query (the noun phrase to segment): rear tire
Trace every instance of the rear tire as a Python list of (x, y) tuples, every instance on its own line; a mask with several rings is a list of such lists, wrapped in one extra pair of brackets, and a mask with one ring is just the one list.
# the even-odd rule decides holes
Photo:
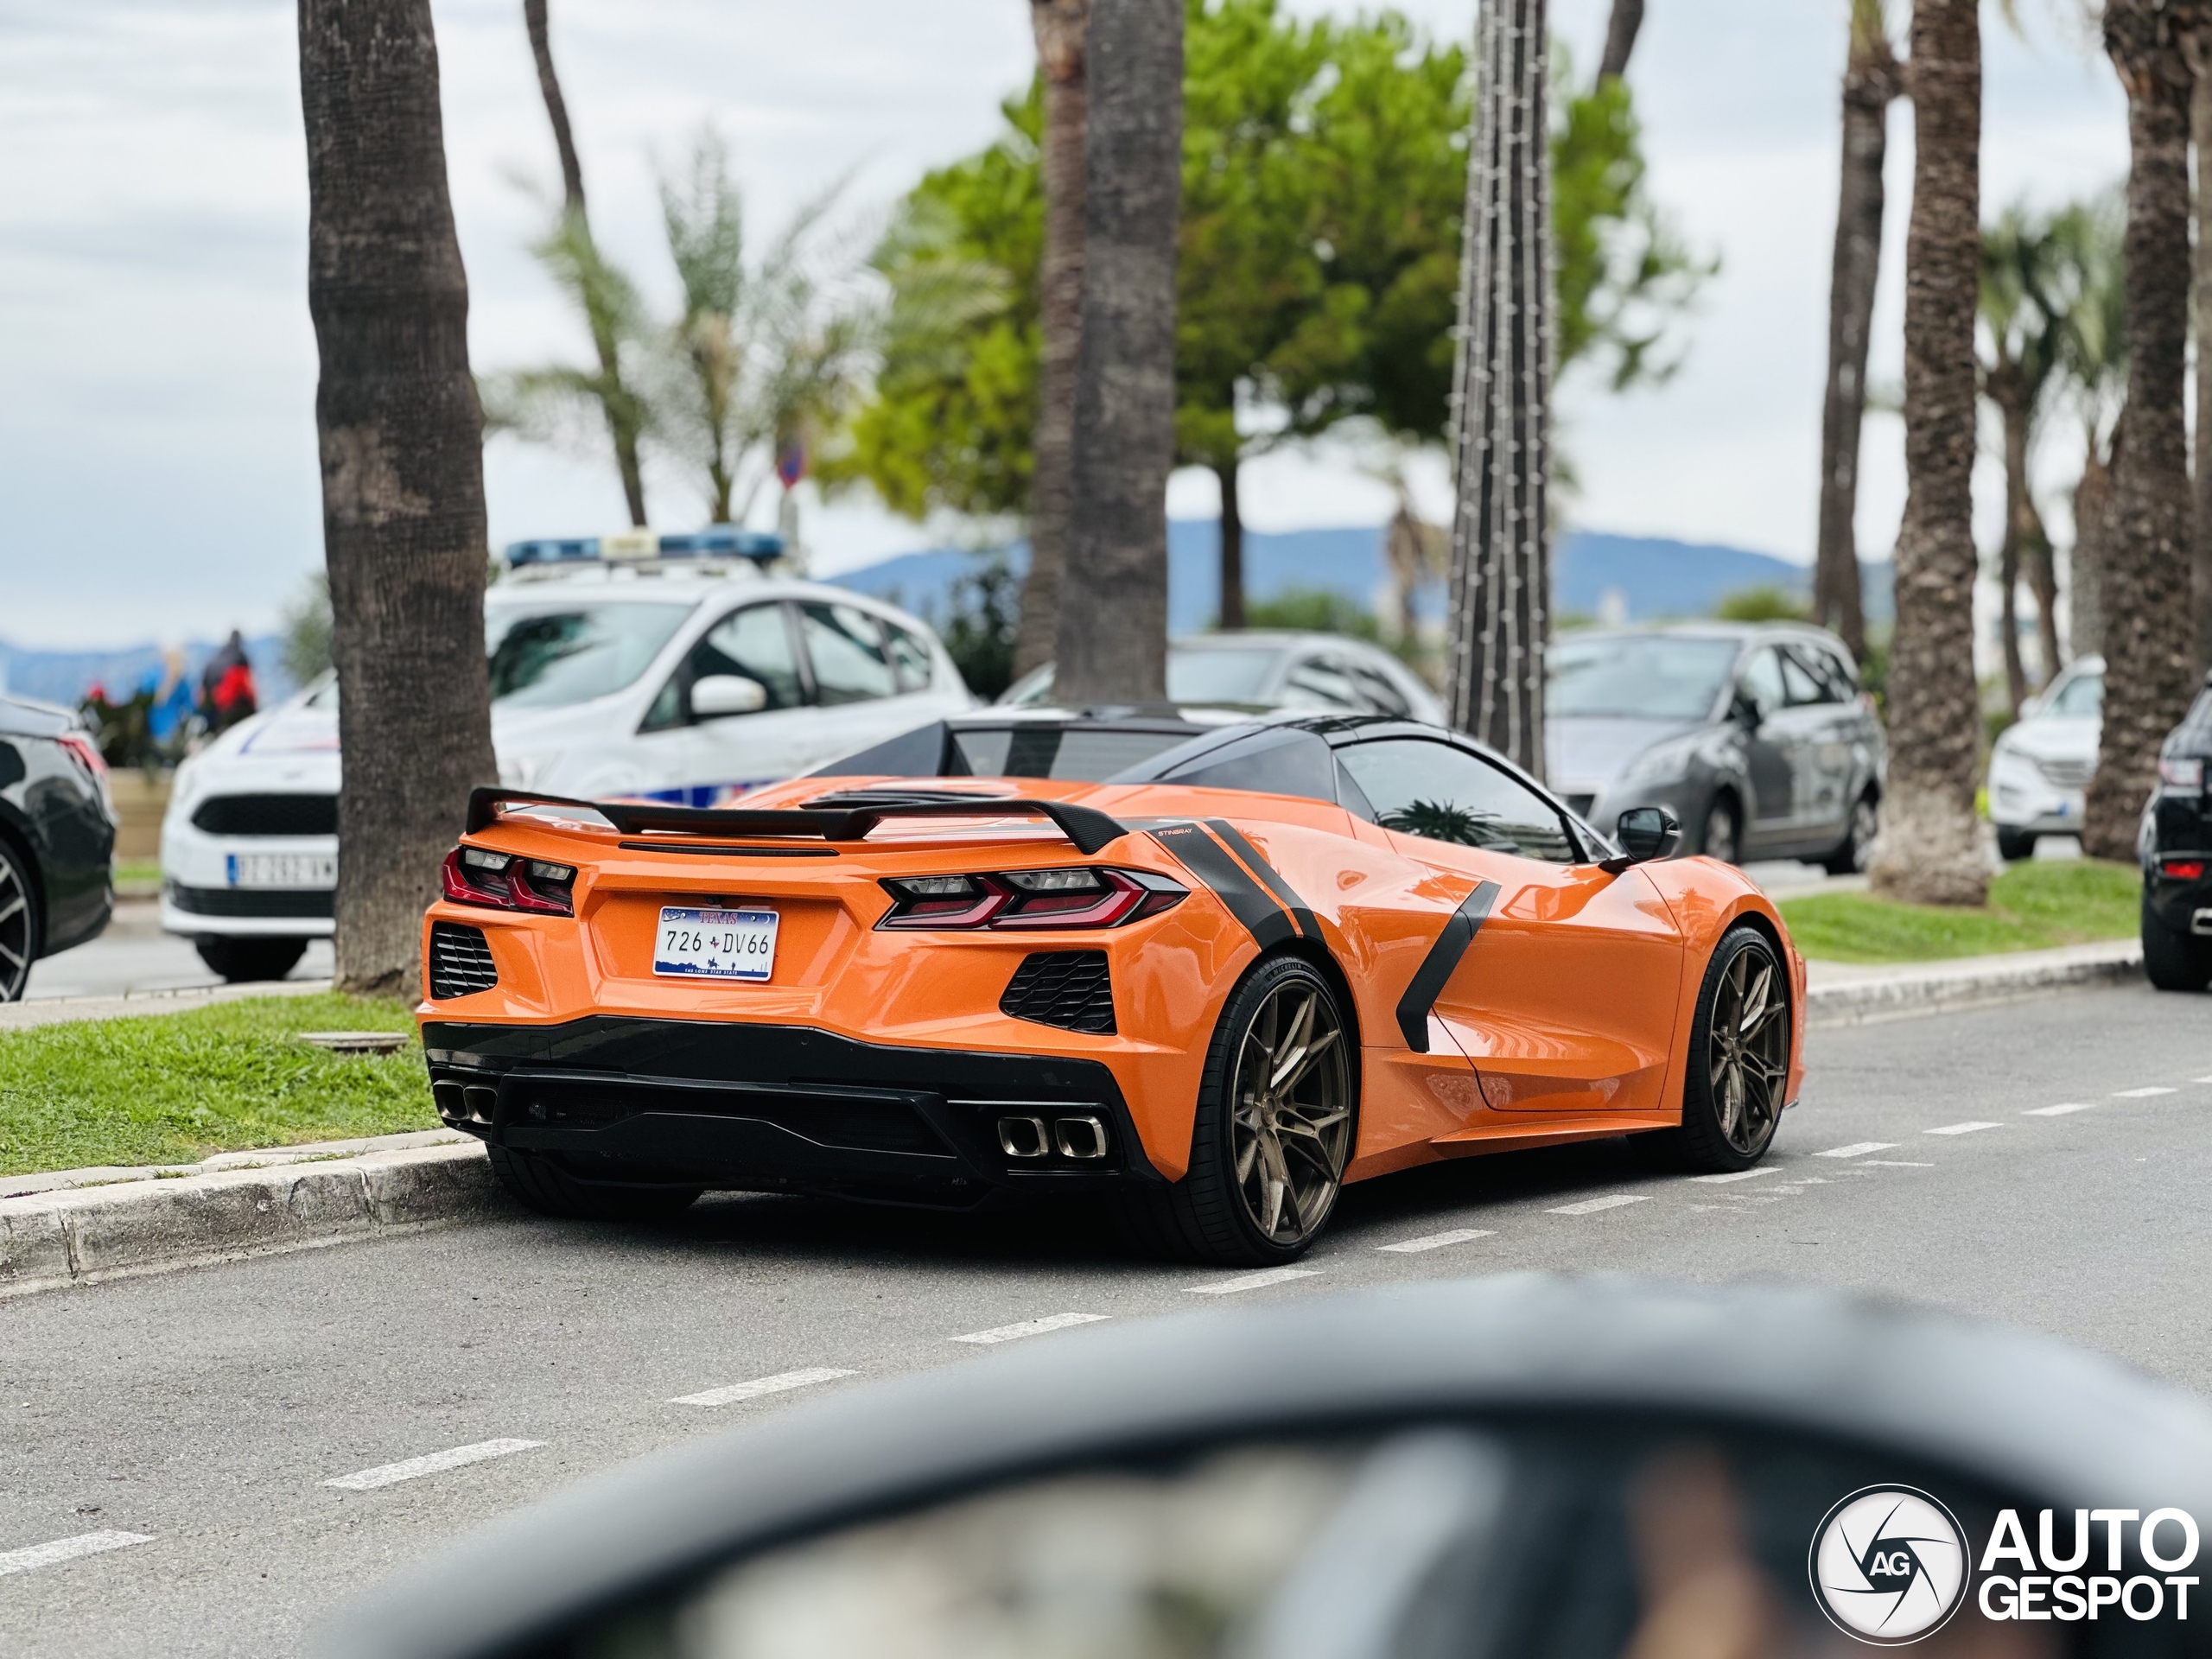
[(2170, 927), (2155, 912), (2146, 888), (2142, 899), (2140, 930), (2146, 977), (2156, 988), (2167, 991), (2202, 992), (2212, 980), (2212, 944)]
[(1716, 796), (1707, 809), (1700, 835), (1699, 851), (1724, 863), (1738, 864), (1742, 853), (1742, 832), (1740, 808), (1732, 796), (1724, 793)]
[(207, 968), (230, 983), (284, 979), (304, 955), (308, 941), (298, 938), (231, 938), (210, 936), (194, 939), (195, 949)]
[(1210, 1045), (1198, 1093), (1189, 1168), (1182, 1180), (1165, 1187), (1134, 1190), (1122, 1199), (1118, 1211), (1126, 1240), (1147, 1254), (1215, 1264), (1267, 1267), (1296, 1261), (1320, 1234), (1333, 1208), (1355, 1138), (1357, 1077), (1357, 1041), (1337, 995), (1324, 975), (1300, 958), (1285, 956), (1263, 960), (1228, 999)]
[(40, 944), (40, 891), (29, 862), (5, 838), (0, 838), (0, 1004), (22, 998)]
[(1781, 957), (1763, 932), (1749, 925), (1738, 925), (1725, 935), (1708, 963), (1693, 1021), (1681, 1128), (1632, 1137), (1633, 1149), (1658, 1165), (1697, 1172), (1729, 1173), (1751, 1168), (1761, 1160), (1770, 1147), (1786, 1100), (1792, 1026), (1787, 976)]
[(2000, 856), (2008, 861), (2017, 861), (2032, 858), (2038, 836), (2035, 832), (1998, 825), (1996, 829), (1997, 845)]
[(502, 1187), (518, 1202), (538, 1213), (561, 1218), (633, 1224), (671, 1220), (690, 1206), (704, 1190), (697, 1186), (626, 1185), (581, 1181), (542, 1154), (493, 1144), (486, 1147), (491, 1166)]
[(1878, 830), (1878, 811), (1875, 798), (1871, 792), (1862, 795), (1853, 807), (1843, 840), (1822, 864), (1827, 873), (1835, 875), (1853, 875), (1865, 873), (1871, 860), (1872, 846)]

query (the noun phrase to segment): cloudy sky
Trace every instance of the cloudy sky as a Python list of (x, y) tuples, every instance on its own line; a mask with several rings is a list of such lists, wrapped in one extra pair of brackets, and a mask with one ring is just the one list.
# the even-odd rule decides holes
[[(315, 347), (303, 297), (306, 198), (291, 0), (0, 0), (0, 638), (26, 647), (108, 645), (265, 626), (321, 558), (314, 429)], [(1645, 120), (1652, 188), (1691, 245), (1721, 262), (1693, 321), (1688, 362), (1667, 386), (1620, 398), (1572, 381), (1561, 390), (1567, 440), (1582, 484), (1570, 515), (1592, 528), (1727, 542), (1802, 560), (1811, 554), (1845, 0), (1652, 0), (1630, 77)], [(989, 140), (1000, 98), (1024, 82), (1032, 52), (1023, 0), (552, 0), (555, 37), (601, 240), (658, 296), (672, 289), (658, 233), (654, 174), (707, 121), (731, 138), (758, 233), (842, 175), (854, 214), (880, 212), (923, 171)], [(587, 342), (521, 247), (540, 219), (523, 182), (557, 177), (517, 0), (436, 0), (449, 170), (472, 291), (472, 356), (480, 371), (585, 353)], [(2082, 48), (2070, 0), (2025, 0), (2025, 39), (1988, 27), (1984, 203), (2056, 202), (2113, 184), (2126, 169), (2124, 107), (2108, 67)], [(588, 532), (622, 523), (620, 493), (605, 464), (497, 439), (486, 450), (492, 539)], [(1388, 505), (1350, 457), (1325, 452), (1270, 457), (1246, 492), (1249, 521), (1268, 529), (1377, 522)], [(818, 568), (835, 570), (933, 543), (934, 533), (855, 502), (809, 512)], [(1910, 112), (1892, 122), (1891, 238), (1877, 327), (1875, 378), (1897, 379), (1902, 226), (1910, 165)], [(1899, 423), (1870, 421), (1862, 546), (1885, 551), (1904, 499)], [(1556, 32), (1585, 66), (1594, 62), (1606, 0), (1553, 0)], [(1471, 32), (1475, 0), (1402, 0), (1424, 28), (1456, 39)], [(2039, 468), (2055, 493), (2077, 467), (2071, 435), (2055, 428)], [(655, 519), (681, 528), (702, 514), (676, 481), (658, 481)], [(1171, 512), (1211, 516), (1211, 480), (1188, 474), (1171, 485)], [(1433, 511), (1445, 507), (1440, 466), (1424, 480)]]

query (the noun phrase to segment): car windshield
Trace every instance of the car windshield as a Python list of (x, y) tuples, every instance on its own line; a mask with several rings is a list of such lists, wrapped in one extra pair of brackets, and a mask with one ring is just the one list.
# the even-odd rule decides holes
[(956, 728), (952, 739), (969, 773), (982, 777), (1046, 778), (1103, 781), (1188, 741), (1193, 733), (1187, 728), (1156, 731), (1068, 727), (1040, 722), (996, 728)]
[(2037, 710), (2037, 717), (2101, 718), (2103, 683), (2101, 674), (2082, 674), (2068, 682)]
[(582, 703), (617, 691), (635, 682), (694, 609), (692, 604), (611, 602), (529, 613), (486, 613), (486, 640), (493, 702), (516, 707), (556, 707)]
[(1169, 702), (1186, 704), (1256, 702), (1280, 653), (1274, 651), (1245, 646), (1198, 645), (1171, 647), (1166, 667), (1166, 690)]
[(1552, 715), (1687, 720), (1702, 719), (1710, 713), (1731, 672), (1739, 649), (1737, 641), (1719, 639), (1615, 635), (1561, 639), (1549, 649), (1546, 712)]

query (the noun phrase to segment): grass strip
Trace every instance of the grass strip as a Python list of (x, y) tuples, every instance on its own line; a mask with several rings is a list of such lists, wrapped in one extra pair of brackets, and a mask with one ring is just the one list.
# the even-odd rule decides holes
[[(99, 1166), (192, 1162), (215, 1153), (439, 1128), (410, 1009), (398, 1001), (325, 995), (239, 1000), (174, 1014), (61, 1023), (0, 1033), (0, 1174)], [(388, 1057), (341, 1057), (296, 1040), (296, 1033), (327, 1030), (407, 1030), (411, 1039)]]
[(1986, 906), (1974, 908), (1904, 904), (1864, 893), (1818, 894), (1783, 901), (1778, 906), (1801, 952), (1811, 958), (1854, 963), (1910, 963), (2004, 953), (2131, 937), (2138, 931), (2141, 874), (2132, 865), (2084, 860), (2029, 861), (2018, 861), (1993, 880)]

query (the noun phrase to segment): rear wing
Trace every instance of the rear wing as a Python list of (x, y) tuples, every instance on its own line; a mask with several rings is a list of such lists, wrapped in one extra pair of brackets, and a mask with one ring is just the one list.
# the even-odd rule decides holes
[(834, 842), (861, 840), (886, 818), (1029, 816), (1047, 818), (1081, 853), (1090, 856), (1130, 832), (1120, 821), (1096, 810), (1062, 802), (976, 797), (956, 798), (948, 791), (931, 798), (860, 797), (854, 804), (785, 810), (702, 809), (647, 802), (594, 801), (494, 787), (480, 787), (471, 793), (467, 823), (468, 834), (485, 830), (512, 805), (569, 807), (597, 815), (625, 835), (653, 830), (764, 837), (806, 837)]

